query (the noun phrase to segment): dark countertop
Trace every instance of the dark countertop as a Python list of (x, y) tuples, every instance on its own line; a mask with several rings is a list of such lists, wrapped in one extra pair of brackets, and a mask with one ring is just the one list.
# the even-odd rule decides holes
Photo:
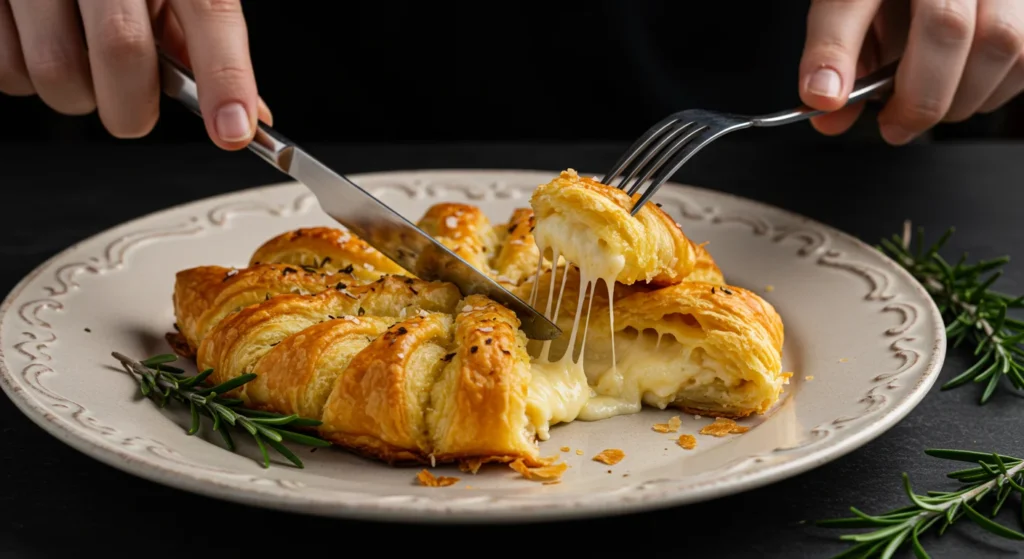
[[(942, 476), (959, 466), (923, 455), (924, 448), (962, 448), (1024, 455), (1023, 400), (1005, 390), (980, 409), (975, 385), (940, 393), (939, 386), (970, 363), (967, 353), (954, 349), (930, 394), (908, 417), (877, 439), (834, 462), (770, 486), (700, 504), (621, 517), (544, 525), (473, 527), (480, 535), (526, 554), (550, 548), (591, 557), (590, 544), (605, 552), (620, 544), (645, 555), (717, 557), (826, 557), (844, 549), (834, 533), (810, 526), (815, 519), (844, 515), (851, 504), (871, 513), (906, 505), (899, 474), (909, 472), (917, 488), (950, 488)], [(285, 541), (295, 554), (347, 553), (355, 541), (397, 551), (404, 541), (410, 552), (466, 550), (465, 528), (362, 523), (285, 514), (208, 499), (145, 481), (100, 463), (64, 445), (33, 424), (5, 398), (0, 404), (0, 555), (7, 557), (53, 557), (62, 550), (181, 555), (224, 549), (253, 556)], [(1020, 254), (1024, 231), (1018, 219), (1024, 206), (1024, 144), (916, 145), (894, 150), (884, 146), (750, 144), (733, 142), (713, 146), (692, 161), (675, 180), (746, 196), (793, 210), (873, 242), (899, 231), (907, 217), (933, 235), (956, 225), (950, 255), (969, 250), (972, 258)], [(0, 293), (5, 293), (40, 262), (74, 242), (122, 222), (168, 206), (247, 187), (287, 180), (248, 152), (225, 154), (206, 144), (159, 149), (127, 143), (117, 147), (4, 146), (0, 179), (5, 198), (0, 235)], [(625, 146), (503, 145), (312, 146), (312, 152), (346, 173), (401, 169), (466, 167), (604, 170)], [(924, 543), (934, 557), (1006, 556), (1022, 550), (1020, 542), (998, 539), (965, 520), (939, 540), (929, 535)], [(1012, 262), (998, 285), (1006, 292), (1024, 292), (1024, 268)], [(1015, 498), (1000, 519), (1012, 526), (1021, 509)], [(495, 546), (476, 545), (471, 550), (486, 553)]]

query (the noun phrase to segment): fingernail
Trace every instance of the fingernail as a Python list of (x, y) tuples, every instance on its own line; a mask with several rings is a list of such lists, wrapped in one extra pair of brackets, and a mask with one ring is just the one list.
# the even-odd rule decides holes
[(914, 138), (914, 134), (910, 132), (898, 125), (888, 124), (880, 126), (880, 132), (885, 140), (892, 144), (899, 145), (907, 143)]
[(809, 76), (807, 83), (807, 91), (816, 95), (831, 98), (835, 98), (840, 95), (842, 86), (842, 80), (838, 73), (834, 70), (830, 68), (820, 68)]
[(245, 140), (249, 138), (251, 132), (249, 118), (245, 109), (240, 103), (231, 103), (220, 108), (217, 113), (215, 123), (216, 131), (221, 140), (229, 142), (233, 142)]

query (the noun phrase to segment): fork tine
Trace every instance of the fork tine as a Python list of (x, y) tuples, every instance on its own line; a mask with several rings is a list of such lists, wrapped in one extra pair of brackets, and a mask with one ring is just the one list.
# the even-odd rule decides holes
[[(676, 154), (687, 145), (698, 134), (708, 127), (704, 126), (698, 126), (692, 122), (688, 122), (679, 130), (684, 131), (689, 130), (683, 137), (678, 139), (668, 148), (662, 151), (661, 157), (652, 165), (648, 168), (646, 173), (637, 179), (626, 192), (631, 196), (637, 192), (643, 184), (647, 181), (656, 173)], [(648, 157), (648, 159), (656, 154), (652, 153)], [(635, 173), (630, 176), (632, 179)]]
[(726, 131), (720, 130), (715, 131), (705, 126), (695, 137), (666, 164), (661, 166), (656, 176), (652, 179), (652, 183), (632, 208), (631, 215), (635, 215), (653, 196), (659, 188), (685, 164), (694, 154)]
[[(650, 147), (642, 152), (643, 157), (637, 162), (628, 167), (628, 174), (624, 170), (619, 183), (619, 188), (625, 190), (627, 184), (635, 178), (647, 168), (649, 162), (660, 154), (665, 153), (665, 146), (670, 146), (669, 149), (673, 149), (673, 142), (678, 136), (686, 131), (693, 126), (694, 122), (686, 122), (678, 126), (674, 125), (668, 132), (660, 136), (660, 140), (652, 147)], [(648, 176), (657, 170), (657, 163), (654, 167), (647, 171)], [(635, 184), (629, 192), (630, 196), (639, 187)]]
[(662, 120), (650, 128), (627, 149), (608, 173), (602, 178), (601, 183), (612, 186), (610, 181), (615, 177), (623, 172), (630, 163), (651, 143), (664, 132), (672, 127), (680, 119), (674, 115)]

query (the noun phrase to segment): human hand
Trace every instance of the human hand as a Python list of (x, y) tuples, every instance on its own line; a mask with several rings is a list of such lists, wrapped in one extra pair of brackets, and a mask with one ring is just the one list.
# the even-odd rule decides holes
[(111, 134), (120, 138), (136, 138), (149, 134), (158, 119), (160, 90), (157, 44), (193, 71), (208, 135), (221, 148), (232, 150), (244, 148), (255, 134), (257, 118), (269, 124), (272, 119), (268, 107), (259, 99), (250, 58), (247, 33), (240, 0), (80, 0), (76, 3), (72, 0), (0, 0), (0, 92), (16, 96), (36, 95), (57, 112), (72, 115), (88, 114), (97, 109), (102, 123)]
[(800, 94), (804, 103), (816, 109), (836, 112), (811, 119), (815, 128), (828, 135), (841, 134), (852, 125), (863, 109), (863, 102), (841, 109), (856, 79), (902, 56), (895, 78), (895, 88), (878, 117), (881, 135), (889, 144), (902, 145), (938, 123), (963, 121), (975, 114), (994, 111), (1024, 90), (1024, 0), (813, 0), (808, 16), (806, 44), (800, 67)]

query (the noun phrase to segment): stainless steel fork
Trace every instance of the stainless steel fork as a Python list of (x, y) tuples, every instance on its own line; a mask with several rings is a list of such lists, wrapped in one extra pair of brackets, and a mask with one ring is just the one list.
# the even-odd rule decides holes
[[(752, 127), (773, 127), (805, 120), (825, 113), (805, 106), (762, 116), (744, 116), (694, 109), (675, 113), (654, 125), (626, 151), (600, 182), (616, 187), (611, 181), (618, 176), (618, 187), (632, 196), (647, 182), (652, 181), (631, 210), (633, 216), (655, 194), (658, 189), (684, 165), (693, 155), (713, 141), (731, 132)], [(889, 93), (898, 62), (898, 60), (856, 81), (846, 105)]]

